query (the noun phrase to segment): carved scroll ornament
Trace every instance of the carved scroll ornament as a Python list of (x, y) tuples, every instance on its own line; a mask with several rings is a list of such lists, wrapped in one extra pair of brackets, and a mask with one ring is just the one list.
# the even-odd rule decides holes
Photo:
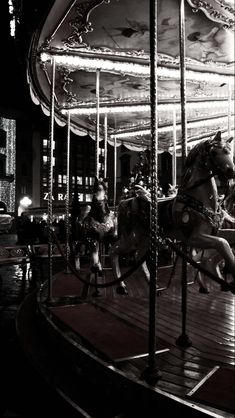
[(83, 47), (88, 45), (83, 42), (82, 35), (89, 32), (93, 31), (92, 25), (89, 19), (90, 14), (93, 9), (103, 3), (109, 3), (111, 0), (91, 0), (81, 3), (75, 5), (76, 16), (75, 19), (69, 21), (69, 26), (73, 29), (71, 34), (65, 39), (63, 41), (64, 46), (68, 48), (79, 47)]
[(224, 28), (229, 29), (234, 29), (234, 23), (235, 25), (234, 18), (235, 12), (234, 8), (230, 4), (225, 1), (221, 0), (208, 0), (210, 1), (202, 0), (187, 0), (189, 4), (193, 9), (194, 12), (201, 10), (204, 12), (209, 19), (219, 23), (223, 24)]

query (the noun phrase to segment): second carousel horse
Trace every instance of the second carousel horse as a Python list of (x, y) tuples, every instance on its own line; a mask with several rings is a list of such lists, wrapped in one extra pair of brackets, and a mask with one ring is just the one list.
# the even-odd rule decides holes
[[(235, 291), (235, 258), (231, 246), (234, 242), (235, 232), (233, 227), (224, 229), (223, 224), (225, 214), (218, 202), (218, 192), (214, 176), (218, 175), (221, 178), (230, 179), (235, 177), (235, 168), (230, 155), (231, 149), (230, 144), (231, 138), (225, 141), (221, 137), (221, 132), (217, 132), (214, 138), (198, 143), (189, 153), (185, 164), (182, 182), (176, 197), (169, 201), (159, 205), (159, 227), (166, 236), (178, 239), (188, 247), (215, 252), (220, 260), (223, 259), (232, 277), (231, 284)], [(138, 222), (138, 204), (134, 199), (127, 201), (121, 201), (118, 208), (118, 221), (120, 234), (119, 238), (110, 251), (113, 269), (116, 277), (120, 277), (119, 256), (127, 253), (132, 249), (136, 251), (137, 257), (141, 257), (148, 249), (150, 236), (149, 229), (150, 203), (141, 210), (145, 212), (146, 221)], [(206, 267), (218, 275), (218, 261), (209, 263), (203, 256), (200, 264), (207, 263)], [(145, 277), (149, 277), (144, 264), (143, 269)]]
[(100, 260), (100, 255), (99, 246), (100, 242), (106, 243), (111, 242), (113, 243), (117, 233), (116, 226), (116, 218), (114, 212), (109, 209), (107, 198), (107, 182), (103, 180), (98, 180), (96, 177), (93, 192), (93, 198), (91, 203), (91, 207), (90, 211), (84, 220), (84, 226), (86, 233), (86, 237), (90, 244), (92, 265), (91, 270), (100, 274), (102, 273), (102, 268)]
[(73, 232), (76, 230), (76, 238), (79, 243), (76, 248), (75, 255), (75, 265), (78, 271), (80, 268), (80, 254), (84, 252), (84, 246), (87, 246), (89, 250), (91, 258), (91, 272), (102, 276), (102, 267), (100, 259), (100, 243), (107, 245), (111, 244), (115, 241), (117, 233), (116, 218), (114, 212), (109, 209), (107, 198), (107, 181), (100, 179), (99, 181), (96, 177), (94, 184), (93, 191), (93, 196), (91, 204), (86, 206), (83, 210), (81, 210), (76, 220)]

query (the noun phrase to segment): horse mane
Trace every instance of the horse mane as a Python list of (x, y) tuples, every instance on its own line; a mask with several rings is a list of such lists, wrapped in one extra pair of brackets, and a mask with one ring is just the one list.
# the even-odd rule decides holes
[(222, 140), (220, 131), (218, 131), (216, 135), (212, 138), (202, 141), (194, 146), (190, 151), (186, 159), (185, 164), (185, 168), (184, 172), (188, 170), (194, 163), (197, 157), (199, 157), (200, 161), (204, 161), (207, 156), (209, 151), (211, 147), (224, 148), (226, 148), (229, 152), (230, 150), (230, 146), (228, 141), (226, 141)]
[(206, 140), (195, 145), (190, 151), (186, 159), (185, 164), (185, 168), (186, 170), (193, 165), (197, 157), (205, 157), (208, 152), (209, 148), (212, 146), (211, 141), (212, 140)]

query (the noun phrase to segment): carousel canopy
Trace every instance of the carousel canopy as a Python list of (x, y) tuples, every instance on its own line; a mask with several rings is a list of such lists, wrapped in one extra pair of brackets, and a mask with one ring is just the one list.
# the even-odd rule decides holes
[[(150, 140), (150, 57), (149, 0), (55, 0), (53, 6), (40, 29), (36, 32), (32, 42), (29, 59), (28, 76), (32, 98), (36, 105), (40, 103), (45, 113), (49, 114), (53, 63), (55, 64), (55, 116), (58, 123), (64, 125), (70, 111), (71, 129), (79, 135), (90, 135), (95, 138), (97, 122), (97, 111), (99, 107), (100, 139), (104, 134), (104, 121), (107, 114), (108, 136), (110, 144), (115, 136), (118, 142), (134, 148), (148, 147)], [(234, 60), (234, 9), (232, 0), (212, 0), (208, 1), (188, 0), (185, 5), (186, 79), (187, 109), (187, 128), (189, 144), (214, 133), (218, 129), (225, 132), (234, 128), (231, 117), (233, 106)], [(173, 130), (179, 143), (181, 137), (180, 108), (179, 4), (179, 0), (158, 0), (157, 32), (158, 66), (158, 101), (159, 149), (170, 151), (173, 143)]]

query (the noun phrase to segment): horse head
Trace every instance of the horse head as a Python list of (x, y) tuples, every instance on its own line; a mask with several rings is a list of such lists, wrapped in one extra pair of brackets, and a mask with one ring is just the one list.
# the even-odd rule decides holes
[(226, 140), (221, 138), (221, 133), (219, 130), (213, 139), (209, 140), (207, 145), (208, 155), (207, 163), (212, 172), (216, 174), (223, 179), (231, 179), (235, 177), (235, 167), (231, 155), (231, 147), (230, 142), (234, 139), (231, 137)]

